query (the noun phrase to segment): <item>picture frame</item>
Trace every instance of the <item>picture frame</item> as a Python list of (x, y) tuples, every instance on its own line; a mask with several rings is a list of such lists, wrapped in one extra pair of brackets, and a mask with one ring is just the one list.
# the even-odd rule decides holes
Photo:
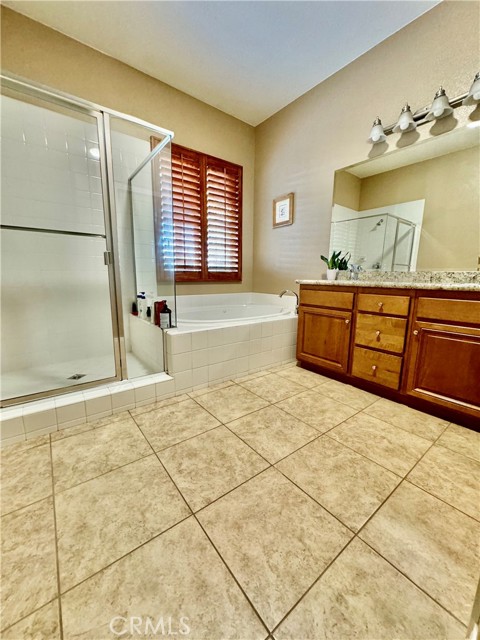
[(273, 228), (285, 226), (293, 224), (294, 214), (294, 193), (289, 193), (276, 198), (273, 201)]

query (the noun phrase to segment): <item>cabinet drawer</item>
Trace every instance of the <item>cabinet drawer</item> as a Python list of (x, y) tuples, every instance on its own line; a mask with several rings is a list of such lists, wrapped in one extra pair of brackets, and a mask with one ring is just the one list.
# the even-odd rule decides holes
[(407, 323), (406, 319), (384, 316), (365, 314), (358, 313), (355, 337), (356, 344), (367, 346), (378, 349), (390, 351), (397, 353), (402, 353), (404, 345), (406, 328)]
[(346, 309), (351, 310), (353, 307), (353, 293), (332, 291), (312, 290), (305, 290), (301, 289), (300, 294), (300, 304), (312, 306), (318, 306), (341, 309)]
[(395, 389), (399, 389), (400, 376), (402, 361), (401, 357), (366, 349), (359, 347), (355, 347), (354, 352), (352, 371), (352, 375)]
[(445, 321), (472, 323), (480, 324), (480, 301), (470, 300), (459, 300), (421, 297), (418, 299), (417, 314), (417, 318)]
[(387, 315), (389, 314), (394, 315), (407, 316), (408, 314), (410, 298), (407, 296), (401, 296), (377, 294), (365, 294), (361, 293), (358, 297), (358, 311), (379, 313)]

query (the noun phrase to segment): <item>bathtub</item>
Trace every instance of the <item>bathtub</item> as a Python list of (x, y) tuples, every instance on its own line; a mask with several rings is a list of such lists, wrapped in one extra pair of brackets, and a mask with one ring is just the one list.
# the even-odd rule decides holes
[(272, 367), (294, 361), (295, 357), (297, 318), (295, 310), (296, 300), (294, 296), (285, 296), (280, 299), (278, 295), (254, 293), (182, 296), (177, 297), (177, 327), (166, 332), (167, 372), (175, 378), (176, 389), (196, 389)]
[(210, 327), (229, 326), (246, 323), (257, 322), (264, 320), (277, 319), (295, 315), (295, 297), (281, 297), (270, 294), (246, 293), (227, 294), (192, 296), (177, 296), (177, 327), (181, 330), (205, 329)]

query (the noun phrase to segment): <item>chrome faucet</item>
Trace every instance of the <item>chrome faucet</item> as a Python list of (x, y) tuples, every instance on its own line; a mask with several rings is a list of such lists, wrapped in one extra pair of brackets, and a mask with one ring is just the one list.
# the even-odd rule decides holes
[(296, 300), (295, 313), (298, 314), (299, 298), (297, 293), (291, 290), (283, 290), (279, 295), (280, 298), (284, 297), (282, 296), (288, 293), (293, 294), (296, 298)]
[(364, 270), (360, 264), (356, 265), (351, 263), (349, 268), (351, 273), (350, 274), (350, 278), (353, 280), (358, 280), (359, 273)]

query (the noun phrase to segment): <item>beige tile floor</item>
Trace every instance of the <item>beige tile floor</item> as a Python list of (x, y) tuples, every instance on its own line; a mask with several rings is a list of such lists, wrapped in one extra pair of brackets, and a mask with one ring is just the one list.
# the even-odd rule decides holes
[(350, 640), (463, 640), (480, 571), (480, 434), (290, 365), (233, 381), (9, 447), (2, 451), (2, 638), (46, 640), (160, 637), (173, 636), (209, 640)]

